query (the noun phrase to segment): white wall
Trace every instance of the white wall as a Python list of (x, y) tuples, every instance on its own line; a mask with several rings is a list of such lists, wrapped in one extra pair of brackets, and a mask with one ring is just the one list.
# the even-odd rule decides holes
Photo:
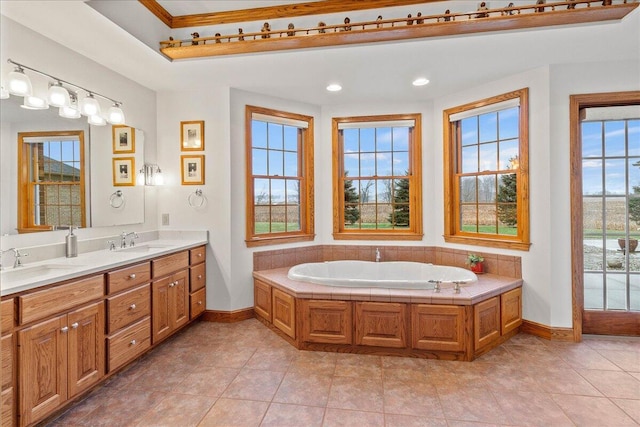
[[(145, 158), (150, 161), (155, 161), (156, 149), (156, 93), (122, 76), (3, 16), (0, 16), (0, 68), (3, 81), (13, 68), (6, 62), (9, 58), (15, 61), (87, 88), (123, 102), (123, 107), (128, 125), (144, 130), (145, 134)], [(144, 224), (112, 227), (98, 227), (78, 231), (79, 239), (97, 236), (115, 235), (125, 229), (139, 231), (153, 230), (157, 228), (156, 203), (156, 194), (147, 190), (145, 198), (145, 213)], [(17, 210), (14, 202), (7, 203), (6, 200), (15, 200), (16, 186), (15, 152), (14, 147), (8, 152), (2, 151), (2, 167), (0, 173), (0, 200), (4, 200), (1, 211), (3, 215), (6, 209)], [(2, 247), (15, 246), (20, 247), (63, 242), (64, 231), (26, 234), (22, 235), (2, 236)], [(92, 138), (91, 144), (111, 145), (111, 133), (102, 128), (98, 133), (105, 136)], [(34, 91), (45, 91), (48, 79), (36, 76), (27, 71), (34, 85)], [(0, 145), (7, 147), (15, 143), (5, 129), (2, 129)], [(104, 110), (111, 105), (101, 101), (101, 106)], [(103, 160), (110, 165), (111, 161), (110, 157)], [(112, 180), (110, 172), (104, 179)]]

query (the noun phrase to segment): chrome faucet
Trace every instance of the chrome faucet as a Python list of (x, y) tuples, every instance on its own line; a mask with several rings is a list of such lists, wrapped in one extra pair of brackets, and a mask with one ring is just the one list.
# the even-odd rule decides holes
[(134, 239), (140, 238), (139, 237), (136, 232), (130, 232), (128, 233), (123, 231), (121, 234), (121, 241), (120, 246), (121, 248), (125, 248), (127, 247), (126, 238), (130, 236), (132, 236), (130, 242), (130, 246), (134, 246)]
[(441, 290), (441, 286), (439, 285), (443, 282), (439, 280), (430, 280), (427, 282), (435, 284), (434, 285), (434, 292), (439, 293)]
[(375, 256), (375, 262), (380, 262), (381, 260), (381, 254), (378, 247), (377, 249), (376, 247)]
[[(14, 256), (14, 263), (13, 268), (22, 267), (23, 265), (21, 259), (23, 257), (25, 257), (29, 255), (28, 253), (22, 253), (16, 248), (9, 248), (9, 249), (2, 251), (0, 251), (0, 256), (5, 253), (11, 251), (13, 252)], [(1, 267), (1, 261), (0, 263), (0, 269)]]

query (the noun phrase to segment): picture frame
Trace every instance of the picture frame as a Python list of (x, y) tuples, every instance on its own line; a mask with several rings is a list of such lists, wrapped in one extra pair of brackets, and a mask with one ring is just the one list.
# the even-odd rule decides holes
[(204, 135), (204, 121), (180, 121), (181, 129), (181, 151), (204, 151), (205, 144)]
[(204, 155), (181, 155), (181, 185), (203, 185), (205, 182)]
[(135, 128), (125, 125), (112, 125), (113, 154), (118, 154), (135, 153)]
[(136, 173), (135, 166), (135, 157), (120, 157), (112, 159), (113, 169), (113, 186), (135, 186), (135, 177)]

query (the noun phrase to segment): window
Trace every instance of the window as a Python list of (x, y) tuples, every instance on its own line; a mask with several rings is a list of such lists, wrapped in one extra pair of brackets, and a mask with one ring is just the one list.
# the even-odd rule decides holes
[(528, 162), (528, 89), (523, 89), (444, 111), (445, 171), (445, 241), (524, 250), (529, 249)]
[(19, 151), (18, 204), (18, 232), (28, 232), (49, 230), (62, 226), (75, 226), (86, 227), (84, 163), (84, 131), (62, 131), (60, 132), (31, 132), (18, 134)]
[(247, 247), (310, 240), (314, 239), (313, 208), (313, 117), (252, 106), (246, 106), (247, 195)]
[(337, 118), (333, 119), (334, 185), (334, 239), (373, 239), (422, 240), (421, 165), (421, 114), (416, 114)]

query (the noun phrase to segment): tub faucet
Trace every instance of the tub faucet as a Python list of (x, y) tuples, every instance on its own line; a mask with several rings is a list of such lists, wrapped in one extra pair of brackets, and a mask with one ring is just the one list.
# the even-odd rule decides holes
[(453, 281), (454, 287), (454, 292), (457, 294), (459, 294), (461, 289), (460, 286), (462, 283), (466, 283), (462, 281)]
[(381, 260), (381, 254), (378, 247), (377, 249), (376, 247), (375, 256), (375, 262), (380, 262)]
[(430, 280), (427, 282), (435, 284), (434, 285), (434, 292), (439, 293), (441, 290), (441, 285), (440, 287), (441, 281), (437, 280)]

